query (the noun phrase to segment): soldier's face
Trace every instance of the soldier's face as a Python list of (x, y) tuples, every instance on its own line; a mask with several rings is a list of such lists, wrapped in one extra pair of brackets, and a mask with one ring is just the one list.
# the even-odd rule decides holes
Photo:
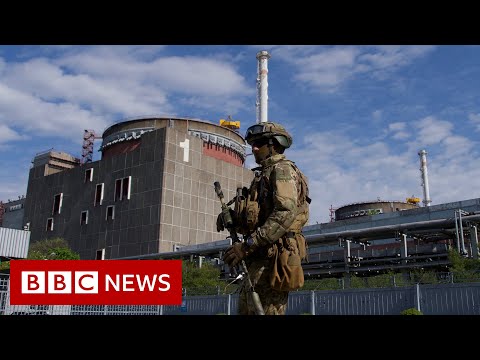
[(263, 160), (267, 159), (267, 158), (270, 154), (268, 143), (268, 140), (263, 139), (253, 143), (252, 146), (252, 151), (254, 155), (256, 163), (260, 165)]

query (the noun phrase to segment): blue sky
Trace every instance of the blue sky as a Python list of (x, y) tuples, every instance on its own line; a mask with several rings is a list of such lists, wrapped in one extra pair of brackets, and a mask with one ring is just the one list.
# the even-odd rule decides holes
[[(217, 123), (228, 115), (241, 122), (241, 134), (255, 122), (257, 51), (266, 50), (271, 54), (268, 64), (268, 118), (283, 125), (292, 133), (295, 142), (286, 153), (308, 176), (312, 201), (310, 224), (329, 222), (329, 207), (379, 199), (404, 201), (412, 195), (423, 198), (418, 150), (426, 149), (431, 205), (480, 197), (480, 188), (476, 185), (480, 175), (479, 137), (480, 127), (480, 46), (443, 45), (439, 46), (363, 46), (358, 45), (326, 46), (314, 45), (196, 46), (0, 46), (0, 200), (16, 199), (26, 194), (29, 168), (36, 153), (52, 149), (81, 157), (84, 129), (92, 129), (101, 135), (106, 127), (129, 118), (150, 115), (172, 115), (202, 119)], [(101, 159), (98, 150), (101, 140), (97, 140), (93, 160)], [(247, 166), (255, 165), (249, 159)]]

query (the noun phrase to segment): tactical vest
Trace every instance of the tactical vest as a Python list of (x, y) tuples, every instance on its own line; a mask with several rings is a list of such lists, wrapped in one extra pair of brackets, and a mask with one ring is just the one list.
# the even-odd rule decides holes
[[(264, 173), (259, 170), (255, 170), (255, 175), (249, 188), (238, 188), (235, 204), (235, 212), (236, 216), (237, 232), (247, 236), (251, 234), (256, 228), (264, 223), (273, 210), (272, 192), (270, 188), (270, 176), (272, 171), (277, 164), (266, 169)], [(310, 200), (307, 179), (294, 163), (295, 162), (285, 159), (280, 162), (286, 162), (295, 170), (297, 187), (297, 211), (295, 219), (293, 223), (289, 228), (287, 233), (300, 233), (304, 225), (308, 222), (309, 216), (309, 206)], [(306, 257), (306, 244), (298, 244), (302, 260)]]

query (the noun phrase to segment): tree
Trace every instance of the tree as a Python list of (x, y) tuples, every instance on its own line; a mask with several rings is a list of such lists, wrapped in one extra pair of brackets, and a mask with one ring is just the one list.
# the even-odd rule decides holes
[[(71, 250), (68, 243), (65, 239), (61, 238), (53, 238), (51, 239), (46, 239), (35, 242), (30, 244), (28, 253), (27, 258), (29, 260), (79, 260), (80, 258), (79, 254), (76, 253)], [(10, 268), (10, 262), (9, 261), (5, 262), (0, 262), (0, 270), (5, 270)]]
[(218, 290), (225, 283), (220, 280), (220, 269), (205, 261), (200, 268), (195, 263), (188, 261), (182, 261), (182, 285), (186, 290), (188, 295), (198, 295), (217, 294)]
[(453, 274), (455, 282), (468, 282), (474, 280), (478, 280), (480, 277), (480, 260), (478, 259), (467, 258), (462, 256), (455, 249), (451, 249), (448, 256), (451, 264), (450, 270)]

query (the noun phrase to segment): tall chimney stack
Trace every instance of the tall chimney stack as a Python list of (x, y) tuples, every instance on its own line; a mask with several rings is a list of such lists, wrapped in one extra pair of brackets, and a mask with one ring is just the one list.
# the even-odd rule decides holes
[(424, 206), (430, 206), (431, 202), (429, 191), (428, 177), (427, 166), (426, 154), (427, 154), (426, 150), (421, 150), (417, 153), (420, 157), (420, 166), (421, 164), (420, 170), (422, 173), (422, 177), (421, 175), (422, 180), (423, 194), (424, 199), (423, 200)]
[(268, 69), (268, 59), (272, 56), (266, 51), (261, 51), (257, 53), (256, 57), (258, 61), (257, 72), (257, 88), (256, 111), (256, 123), (262, 123), (268, 121)]

